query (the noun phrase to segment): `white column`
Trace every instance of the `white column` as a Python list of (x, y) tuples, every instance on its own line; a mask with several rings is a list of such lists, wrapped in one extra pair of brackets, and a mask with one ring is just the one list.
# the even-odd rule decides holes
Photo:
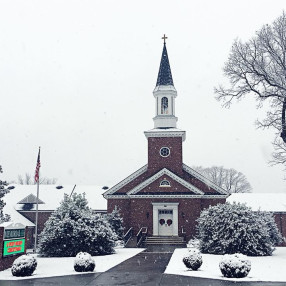
[(153, 234), (154, 236), (158, 236), (158, 207), (153, 205)]
[(178, 236), (178, 205), (177, 205), (173, 207), (173, 234), (174, 236)]

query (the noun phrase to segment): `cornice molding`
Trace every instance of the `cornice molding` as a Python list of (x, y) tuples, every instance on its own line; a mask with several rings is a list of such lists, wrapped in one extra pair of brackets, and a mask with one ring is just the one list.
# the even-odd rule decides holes
[(137, 199), (156, 198), (173, 198), (177, 199), (184, 198), (190, 198), (209, 199), (223, 199), (228, 197), (228, 195), (138, 195), (134, 194), (136, 195), (121, 196), (111, 195), (107, 196), (107, 199)]
[(128, 192), (127, 191), (127, 195), (133, 195), (137, 193), (150, 184), (159, 178), (164, 175), (168, 175), (168, 176), (176, 181), (182, 185), (187, 188), (191, 191), (198, 195), (203, 195), (204, 193), (194, 186), (176, 175), (172, 172), (165, 168), (164, 168), (151, 177), (146, 180)]

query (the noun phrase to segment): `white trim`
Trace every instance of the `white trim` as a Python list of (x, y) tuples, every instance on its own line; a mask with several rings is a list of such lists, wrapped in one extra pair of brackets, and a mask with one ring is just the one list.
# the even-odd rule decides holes
[(227, 195), (133, 195), (123, 196), (109, 195), (105, 198), (108, 199), (130, 199), (134, 198), (138, 199), (155, 198), (195, 198), (205, 199), (214, 198), (223, 199), (221, 198), (226, 198), (229, 196)]
[(110, 194), (112, 195), (107, 195), (103, 198), (108, 199), (130, 199), (130, 197), (124, 194), (125, 195), (114, 195)]
[(229, 195), (227, 191), (226, 191), (222, 188), (218, 186), (214, 183), (196, 171), (185, 164), (183, 162), (183, 170), (184, 170), (193, 176), (201, 181), (207, 185), (211, 187), (215, 190), (220, 193), (228, 196)]
[(173, 210), (173, 236), (178, 236), (178, 207), (179, 203), (169, 202), (171, 203), (167, 202), (160, 203), (156, 202), (157, 203), (152, 203), (153, 207), (153, 234), (154, 236), (158, 236), (159, 234), (159, 224), (158, 215), (159, 209), (169, 209)]
[(155, 128), (144, 132), (146, 138), (153, 137), (182, 137), (182, 141), (185, 141), (186, 137), (186, 132), (176, 128), (169, 128), (163, 129)]
[[(131, 195), (128, 197), (133, 198), (137, 198), (135, 199), (140, 198), (201, 198), (204, 196), (202, 195)], [(221, 197), (220, 195), (219, 197)]]
[(107, 196), (114, 193), (121, 188), (133, 180), (147, 171), (148, 166), (147, 164), (145, 165), (130, 175), (120, 182), (114, 186), (110, 188), (110, 189), (103, 193), (103, 197), (106, 198), (107, 198)]
[(164, 168), (158, 172), (154, 175), (143, 182), (128, 192), (127, 191), (127, 195), (137, 194), (135, 193), (137, 193), (163, 175), (167, 175), (176, 181), (196, 194), (198, 194), (203, 195), (204, 193), (194, 186), (186, 181), (182, 179), (167, 169), (165, 168)]

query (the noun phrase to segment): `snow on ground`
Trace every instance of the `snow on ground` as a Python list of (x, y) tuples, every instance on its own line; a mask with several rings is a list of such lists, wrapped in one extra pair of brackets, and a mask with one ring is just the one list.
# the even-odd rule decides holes
[[(37, 257), (38, 266), (32, 276), (24, 277), (16, 277), (12, 276), (11, 269), (0, 271), (0, 280), (14, 280), (35, 278), (48, 277), (69, 275), (82, 274), (82, 273), (75, 272), (73, 268), (75, 257), (51, 258)], [(115, 254), (110, 255), (98, 256), (93, 257), (96, 264), (94, 272), (96, 273), (100, 272), (104, 272), (126, 260), (130, 258), (143, 251), (145, 249), (131, 248), (117, 248)], [(86, 273), (91, 273), (90, 271)]]
[(166, 274), (180, 275), (197, 277), (217, 279), (244, 281), (265, 281), (286, 282), (286, 273), (285, 269), (286, 261), (286, 247), (277, 247), (272, 256), (260, 257), (248, 257), (251, 262), (251, 270), (248, 276), (244, 278), (227, 278), (223, 277), (220, 271), (219, 267), (219, 263), (222, 258), (222, 255), (218, 255), (202, 254), (203, 259), (203, 263), (200, 269), (197, 271), (188, 270), (185, 266), (182, 261), (183, 258), (188, 252), (187, 248), (181, 249), (176, 249), (172, 256), (170, 261), (165, 271)]

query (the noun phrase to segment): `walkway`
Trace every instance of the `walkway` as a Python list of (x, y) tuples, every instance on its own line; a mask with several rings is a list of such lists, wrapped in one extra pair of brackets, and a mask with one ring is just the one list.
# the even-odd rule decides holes
[(17, 281), (0, 281), (0, 286), (41, 286), (39, 285), (50, 286), (58, 285), (65, 286), (94, 286), (92, 285), (101, 286), (124, 285), (129, 286), (134, 285), (155, 286), (159, 285), (166, 286), (184, 285), (185, 286), (263, 286), (285, 286), (285, 283), (257, 282), (234, 282), (222, 280), (205, 279), (199, 278), (164, 274), (164, 272), (172, 255), (173, 249), (164, 247), (164, 248), (153, 247), (146, 250), (103, 273), (94, 273), (78, 275), (58, 277), (47, 278), (29, 279)]

